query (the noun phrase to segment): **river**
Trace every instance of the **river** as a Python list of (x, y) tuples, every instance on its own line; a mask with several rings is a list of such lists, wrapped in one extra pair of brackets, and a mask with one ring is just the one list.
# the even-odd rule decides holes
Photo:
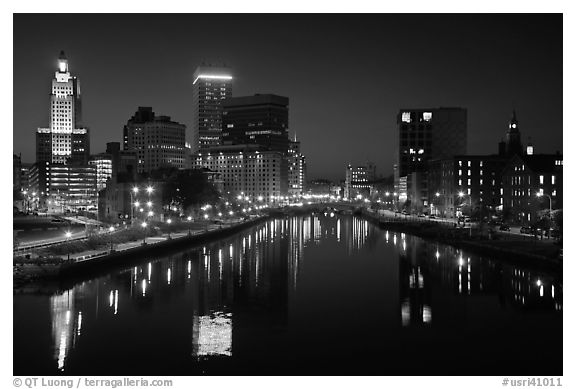
[(319, 375), (562, 375), (562, 276), (506, 263), (400, 233), (389, 232), (357, 216), (323, 214), (269, 220), (223, 240), (177, 252), (141, 259), (138, 265), (63, 284), (52, 294), (14, 294), (13, 362), (15, 375)]

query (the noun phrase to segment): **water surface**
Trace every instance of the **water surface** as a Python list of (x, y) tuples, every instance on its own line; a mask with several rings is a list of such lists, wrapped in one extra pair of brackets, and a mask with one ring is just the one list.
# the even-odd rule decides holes
[(231, 375), (325, 375), (520, 375), (541, 376), (562, 374), (562, 279), (558, 276), (519, 266), (514, 266), (407, 235), (386, 231), (356, 216), (318, 215), (270, 220), (224, 240), (159, 257), (143, 258), (137, 266), (121, 269), (90, 279), (82, 280), (51, 295), (14, 295), (14, 375)]

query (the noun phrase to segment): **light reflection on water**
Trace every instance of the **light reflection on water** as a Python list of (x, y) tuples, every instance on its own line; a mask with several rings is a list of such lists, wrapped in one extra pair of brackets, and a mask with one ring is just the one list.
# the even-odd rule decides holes
[[(316, 277), (327, 266), (334, 266), (334, 271), (346, 268), (350, 274), (344, 285), (353, 293), (366, 288), (367, 281), (353, 274), (378, 270), (392, 263), (395, 274), (383, 273), (382, 283), (396, 286), (397, 293), (390, 295), (365, 295), (392, 309), (396, 314), (381, 317), (392, 339), (401, 335), (392, 332), (446, 325), (446, 311), (461, 309), (434, 296), (443, 295), (466, 299), (457, 302), (465, 305), (475, 297), (496, 296), (499, 306), (516, 311), (535, 310), (550, 312), (562, 310), (562, 282), (553, 276), (473, 256), (452, 247), (432, 243), (401, 233), (385, 231), (357, 217), (312, 215), (272, 220), (225, 240), (166, 257), (152, 259), (137, 266), (111, 273), (106, 276), (82, 282), (67, 290), (50, 297), (54, 369), (71, 374), (67, 369), (69, 358), (76, 358), (75, 348), (81, 349), (85, 358), (94, 345), (83, 343), (82, 337), (97, 338), (100, 331), (129, 323), (137, 334), (144, 320), (157, 324), (174, 341), (187, 345), (191, 364), (255, 353), (264, 360), (268, 351), (261, 336), (267, 336), (286, 347), (285, 352), (307, 353), (307, 350), (291, 350), (288, 335), (306, 338), (305, 332), (295, 324), (308, 308), (334, 314), (324, 300), (316, 301), (324, 289), (332, 287)], [(33, 363), (28, 355), (28, 368), (16, 357), (15, 366), (34, 374)], [(30, 341), (15, 329), (15, 344)], [(341, 330), (352, 330), (347, 322)], [(322, 335), (329, 339), (330, 332), (326, 330)], [(159, 351), (169, 345), (157, 345)], [(309, 288), (316, 282), (317, 289)]]

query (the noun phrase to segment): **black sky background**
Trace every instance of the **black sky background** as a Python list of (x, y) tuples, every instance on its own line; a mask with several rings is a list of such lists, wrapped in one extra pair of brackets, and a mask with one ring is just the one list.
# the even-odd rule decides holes
[(562, 15), (467, 15), (417, 14), (337, 15), (197, 14), (45, 15), (17, 14), (14, 18), (14, 153), (21, 153), (24, 162), (35, 162), (35, 128), (48, 126), (50, 84), (60, 49), (67, 51), (70, 72), (80, 78), (83, 103), (83, 122), (91, 131), (91, 150), (93, 154), (104, 151), (106, 142), (121, 141), (123, 126), (139, 106), (152, 106), (155, 111), (187, 125), (187, 138), (191, 138), (192, 108), (192, 73), (200, 62), (229, 64), (235, 76), (233, 96), (269, 92), (290, 97), (290, 133), (296, 132), (307, 158), (309, 178), (342, 179), (347, 163), (360, 164), (370, 160), (376, 163), (379, 174), (391, 174), (397, 144), (396, 115), (401, 108), (460, 106), (468, 109), (468, 153), (496, 153), (498, 141), (504, 136), (512, 109), (516, 109), (524, 142), (531, 138), (537, 152), (554, 152), (562, 149)]

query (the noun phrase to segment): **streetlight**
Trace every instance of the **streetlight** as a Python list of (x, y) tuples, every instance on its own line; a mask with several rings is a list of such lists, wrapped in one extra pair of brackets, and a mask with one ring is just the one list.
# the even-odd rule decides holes
[(138, 207), (139, 206), (139, 202), (137, 200), (135, 204), (133, 196), (137, 194), (139, 190), (137, 187), (133, 187), (131, 191), (129, 192), (130, 194), (131, 214), (131, 224), (133, 227), (134, 219), (134, 206)]
[(547, 194), (542, 192), (539, 192), (535, 195), (538, 197), (540, 197), (544, 196), (548, 197), (549, 201), (549, 216), (551, 220), (552, 206), (552, 200), (551, 196)]
[(171, 239), (170, 229), (170, 225), (172, 221), (170, 218), (168, 220), (167, 218), (168, 230), (168, 239)]
[[(438, 202), (439, 200), (439, 198), (441, 194), (438, 191), (437, 193), (436, 191), (435, 196), (437, 200)], [(435, 214), (437, 215), (439, 214), (438, 205), (435, 208)], [(431, 208), (433, 208), (434, 207), (432, 203), (431, 204)]]
[[(191, 235), (191, 230), (190, 223), (188, 225), (188, 235)], [(187, 218), (188, 222), (190, 222), (191, 222), (192, 218), (193, 217), (189, 216)]]
[(147, 223), (142, 221), (141, 226), (144, 230), (144, 235), (143, 244), (146, 244), (146, 231)]
[[(472, 215), (472, 200), (471, 195), (468, 195), (470, 202), (470, 226), (469, 235), (471, 238), (472, 234), (471, 232), (472, 228), (472, 221), (471, 223)], [(461, 198), (463, 198), (465, 195), (461, 190), (458, 195)], [(465, 222), (464, 220), (464, 224), (465, 226)]]
[(112, 233), (114, 232), (115, 228), (112, 226), (109, 227), (110, 237), (110, 250), (111, 254), (113, 250)]
[[(67, 245), (71, 236), (72, 235), (70, 231), (67, 231), (65, 234), (65, 235), (67, 239)], [(68, 246), (68, 253), (67, 258), (69, 262), (70, 259), (70, 249)]]

